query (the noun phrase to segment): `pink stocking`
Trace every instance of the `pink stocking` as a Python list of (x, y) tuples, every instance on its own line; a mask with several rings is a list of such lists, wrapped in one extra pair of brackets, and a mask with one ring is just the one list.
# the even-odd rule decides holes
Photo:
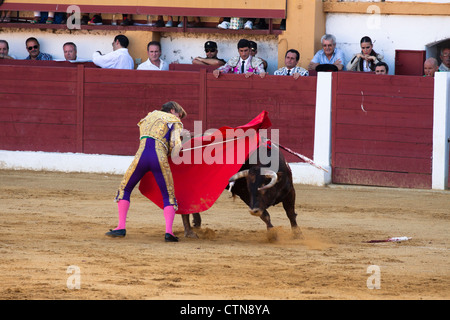
[(126, 200), (120, 200), (118, 203), (118, 212), (119, 220), (118, 227), (115, 229), (113, 230), (126, 229), (126, 220), (127, 214), (130, 204), (130, 202)]
[(165, 207), (164, 208), (164, 216), (166, 224), (166, 230), (165, 232), (170, 234), (173, 235), (173, 233), (172, 228), (175, 215), (175, 210), (173, 206), (167, 206)]

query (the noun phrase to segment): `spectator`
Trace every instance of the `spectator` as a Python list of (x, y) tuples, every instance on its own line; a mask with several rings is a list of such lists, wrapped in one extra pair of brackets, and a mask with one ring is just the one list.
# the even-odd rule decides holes
[(93, 57), (93, 63), (102, 68), (117, 69), (134, 69), (134, 63), (133, 59), (130, 55), (127, 48), (129, 44), (129, 41), (127, 37), (123, 35), (118, 35), (114, 38), (114, 42), (112, 44), (113, 48), (113, 52), (104, 55), (99, 51), (94, 52)]
[(89, 20), (88, 25), (103, 25), (103, 22), (101, 14), (100, 13), (98, 14), (94, 14), (94, 15), (90, 21)]
[(129, 26), (134, 24), (133, 19), (131, 13), (130, 15), (126, 14), (122, 14), (122, 21), (120, 25), (123, 26)]
[(169, 67), (167, 63), (163, 60), (160, 57), (162, 53), (161, 46), (160, 42), (156, 41), (152, 41), (148, 43), (147, 48), (148, 59), (143, 63), (140, 64), (137, 69), (140, 70), (154, 70), (158, 71), (169, 70)]
[(10, 56), (9, 53), (9, 45), (7, 41), (5, 40), (0, 40), (0, 59), (15, 59), (15, 57)]
[(245, 39), (241, 39), (238, 43), (237, 48), (238, 48), (239, 56), (231, 58), (226, 64), (213, 71), (214, 76), (217, 78), (220, 76), (220, 73), (227, 73), (231, 72), (237, 74), (245, 74), (246, 79), (254, 74), (259, 74), (261, 78), (265, 77), (266, 73), (264, 69), (263, 61), (261, 59), (254, 57), (250, 55), (250, 45), (249, 41)]
[(229, 17), (225, 17), (222, 22), (217, 25), (217, 28), (222, 29), (229, 29), (230, 26), (230, 22), (231, 18)]
[(389, 71), (389, 67), (388, 67), (387, 63), (383, 62), (379, 62), (375, 67), (375, 72), (378, 76), (379, 74), (386, 75), (387, 75)]
[(300, 58), (300, 54), (297, 50), (293, 49), (291, 49), (286, 52), (285, 57), (285, 67), (283, 67), (279, 69), (274, 72), (274, 75), (289, 76), (293, 76), (295, 80), (296, 79), (297, 79), (301, 76), (309, 76), (309, 71), (301, 67), (297, 66), (298, 63)]
[(0, 11), (0, 23), (3, 22), (3, 23), (7, 23), (11, 22), (11, 18), (10, 17), (11, 11)]
[[(41, 20), (41, 12), (39, 11), (34, 11), (34, 17), (32, 21), (31, 19), (31, 23), (35, 24), (42, 23)], [(45, 23), (48, 24), (52, 24), (54, 20), (54, 12), (48, 12), (47, 18)]]
[[(200, 17), (194, 17), (194, 22), (189, 22), (187, 19), (187, 26), (188, 28), (199, 27), (201, 26), (201, 22)], [(182, 20), (178, 23), (177, 27), (182, 28), (184, 26), (183, 21), (183, 17), (181, 17)], [(166, 26), (167, 28), (167, 23)]]
[(440, 58), (442, 62), (439, 68), (439, 71), (443, 71), (446, 72), (450, 71), (450, 47), (449, 49), (448, 47), (441, 50)]
[(193, 59), (192, 64), (203, 65), (216, 65), (221, 66), (225, 65), (226, 61), (217, 57), (218, 51), (217, 45), (216, 42), (211, 41), (207, 41), (204, 46), (206, 56), (205, 58), (199, 57), (195, 57), (197, 58)]
[(361, 39), (360, 44), (361, 48), (361, 52), (354, 55), (347, 65), (347, 70), (354, 71), (373, 72), (377, 63), (383, 61), (383, 55), (376, 53), (373, 49), (373, 44), (371, 38), (366, 36)]
[(29, 53), (29, 56), (24, 60), (53, 60), (52, 56), (49, 54), (40, 52), (40, 45), (37, 39), (33, 37), (31, 37), (26, 40), (26, 48)]
[(257, 18), (247, 18), (245, 23), (244, 25), (244, 29), (250, 29), (248, 30), (257, 29), (267, 29), (268, 27), (264, 18), (260, 18), (257, 24), (256, 22)]
[(439, 65), (437, 59), (433, 58), (429, 58), (425, 60), (424, 65), (424, 76), (427, 77), (434, 77), (435, 73), (436, 71), (437, 73), (439, 69)]
[[(249, 41), (250, 45), (250, 54), (251, 56), (256, 57), (257, 51), (257, 43), (253, 41)], [(261, 59), (263, 61), (264, 69), (267, 73), (267, 68), (268, 66), (267, 61), (261, 58), (258, 59)]]
[(68, 61), (76, 61), (77, 59), (77, 49), (76, 45), (72, 42), (67, 42), (63, 45), (64, 59)]
[(316, 67), (321, 64), (335, 64), (339, 71), (344, 69), (344, 53), (340, 49), (336, 48), (336, 39), (334, 35), (329, 34), (325, 34), (321, 39), (322, 46), (323, 48), (316, 53), (308, 67), (309, 70), (315, 70)]

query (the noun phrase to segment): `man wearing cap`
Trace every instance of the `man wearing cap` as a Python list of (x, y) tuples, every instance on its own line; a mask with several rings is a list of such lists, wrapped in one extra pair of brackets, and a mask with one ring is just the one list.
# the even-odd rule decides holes
[(206, 58), (198, 57), (194, 58), (192, 62), (193, 64), (202, 65), (212, 65), (223, 66), (226, 62), (226, 61), (217, 57), (218, 51), (216, 42), (211, 41), (207, 41), (204, 46), (206, 55)]
[(239, 56), (231, 58), (225, 65), (218, 68), (213, 71), (214, 76), (218, 78), (222, 72), (223, 73), (245, 74), (246, 79), (254, 74), (259, 74), (261, 78), (265, 77), (266, 73), (264, 69), (264, 65), (262, 60), (256, 57), (251, 56), (250, 51), (250, 42), (245, 39), (241, 39), (238, 43), (237, 47), (238, 47)]

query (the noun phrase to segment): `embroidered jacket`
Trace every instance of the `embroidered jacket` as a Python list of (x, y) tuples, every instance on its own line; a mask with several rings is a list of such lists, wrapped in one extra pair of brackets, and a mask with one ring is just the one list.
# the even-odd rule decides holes
[[(243, 62), (243, 60), (238, 56), (230, 59), (225, 65), (218, 68), (222, 73), (230, 73), (240, 74), (241, 72), (241, 66)], [(253, 73), (258, 74), (265, 72), (263, 62), (260, 58), (249, 56), (248, 60), (250, 61), (246, 63), (245, 68), (245, 73), (249, 72)]]
[(165, 112), (156, 110), (149, 113), (145, 118), (141, 119), (138, 125), (140, 129), (140, 139), (147, 138), (152, 138), (162, 143), (170, 155), (173, 150), (174, 154), (178, 154), (181, 148), (181, 132), (183, 129), (183, 125), (179, 118), (172, 114)]

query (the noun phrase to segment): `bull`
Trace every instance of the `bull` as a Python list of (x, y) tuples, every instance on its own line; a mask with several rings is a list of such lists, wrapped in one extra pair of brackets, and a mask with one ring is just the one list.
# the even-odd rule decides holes
[[(226, 187), (231, 190), (233, 197), (237, 196), (249, 206), (249, 211), (252, 215), (259, 216), (265, 223), (269, 232), (273, 226), (267, 209), (281, 202), (288, 218), (295, 238), (300, 238), (302, 234), (300, 229), (297, 224), (296, 219), (295, 204), (296, 194), (294, 189), (291, 169), (286, 161), (284, 156), (277, 147), (273, 146), (262, 145), (258, 148), (265, 148), (254, 153), (242, 166), (239, 172), (232, 176), (229, 180), (229, 185)], [(278, 172), (271, 169), (271, 162), (264, 164), (260, 161), (259, 154), (267, 154), (270, 160), (275, 147), (278, 154)], [(189, 215), (182, 215), (183, 223), (186, 237), (197, 237), (190, 224)], [(194, 227), (201, 227), (201, 217), (199, 213), (193, 213), (193, 219)], [(257, 158), (255, 162), (255, 154)]]

